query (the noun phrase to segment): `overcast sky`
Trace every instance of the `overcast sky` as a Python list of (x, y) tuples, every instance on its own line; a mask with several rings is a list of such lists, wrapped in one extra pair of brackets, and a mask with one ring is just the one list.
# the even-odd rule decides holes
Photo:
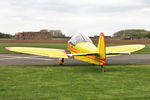
[(38, 31), (41, 29), (59, 29), (63, 31), (63, 33), (68, 34), (83, 33), (89, 35), (97, 35), (101, 32), (104, 32), (106, 36), (107, 35), (111, 35), (115, 32), (124, 29), (143, 29), (150, 30), (150, 0), (1, 0), (0, 5), (0, 32), (9, 33), (13, 34), (18, 32), (27, 31)]

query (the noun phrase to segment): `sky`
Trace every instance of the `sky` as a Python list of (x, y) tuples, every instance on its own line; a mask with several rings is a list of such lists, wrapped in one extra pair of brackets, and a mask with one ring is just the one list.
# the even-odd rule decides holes
[(129, 29), (145, 29), (150, 31), (150, 0), (1, 0), (0, 5), (0, 32), (6, 33), (13, 34), (20, 32), (29, 31), (38, 31), (42, 29), (55, 30), (57, 29), (62, 30), (63, 33), (67, 35), (72, 35), (77, 33), (81, 33), (92, 36), (95, 35), (99, 35), (101, 31), (102, 32), (106, 35), (111, 35), (111, 36), (116, 32), (120, 30)]

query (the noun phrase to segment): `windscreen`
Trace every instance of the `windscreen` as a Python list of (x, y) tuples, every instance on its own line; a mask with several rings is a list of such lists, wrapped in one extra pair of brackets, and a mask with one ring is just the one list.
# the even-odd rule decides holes
[(89, 37), (82, 34), (76, 34), (78, 35), (74, 35), (68, 42), (72, 44), (72, 45), (76, 45), (77, 43), (84, 42), (88, 42), (93, 43)]

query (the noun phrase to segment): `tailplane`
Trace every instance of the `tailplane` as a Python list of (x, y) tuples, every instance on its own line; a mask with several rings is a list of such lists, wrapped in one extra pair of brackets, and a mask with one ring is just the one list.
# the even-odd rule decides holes
[(100, 65), (105, 65), (106, 63), (106, 51), (105, 42), (105, 38), (103, 33), (101, 33), (99, 38), (98, 47), (97, 47), (100, 58)]

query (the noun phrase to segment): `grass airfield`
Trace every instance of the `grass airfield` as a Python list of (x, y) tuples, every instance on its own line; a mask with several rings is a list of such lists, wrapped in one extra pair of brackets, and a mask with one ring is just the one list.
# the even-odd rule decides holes
[[(81, 66), (74, 65), (70, 66), (50, 66), (39, 65), (35, 66), (0, 66), (0, 100), (150, 100), (150, 65), (109, 65), (105, 66), (106, 72), (102, 73), (100, 67), (95, 65)], [(5, 50), (4, 47), (11, 46), (39, 47), (50, 48), (66, 49), (68, 45), (62, 44), (8, 44), (2, 43), (4, 44), (0, 44), (0, 49), (1, 47), (0, 53), (13, 54), (16, 53)], [(134, 53), (150, 53), (150, 45), (146, 45), (144, 49)], [(117, 45), (115, 44), (109, 44), (107, 46)]]
[(150, 69), (150, 65), (107, 65), (105, 68), (107, 72), (103, 73), (102, 73), (100, 68), (97, 66), (89, 66), (85, 67), (81, 66), (66, 66), (62, 67), (58, 66), (1, 66), (0, 69), (0, 99), (3, 100), (149, 100), (150, 98), (150, 84), (149, 86), (150, 80), (150, 72), (149, 74)]

